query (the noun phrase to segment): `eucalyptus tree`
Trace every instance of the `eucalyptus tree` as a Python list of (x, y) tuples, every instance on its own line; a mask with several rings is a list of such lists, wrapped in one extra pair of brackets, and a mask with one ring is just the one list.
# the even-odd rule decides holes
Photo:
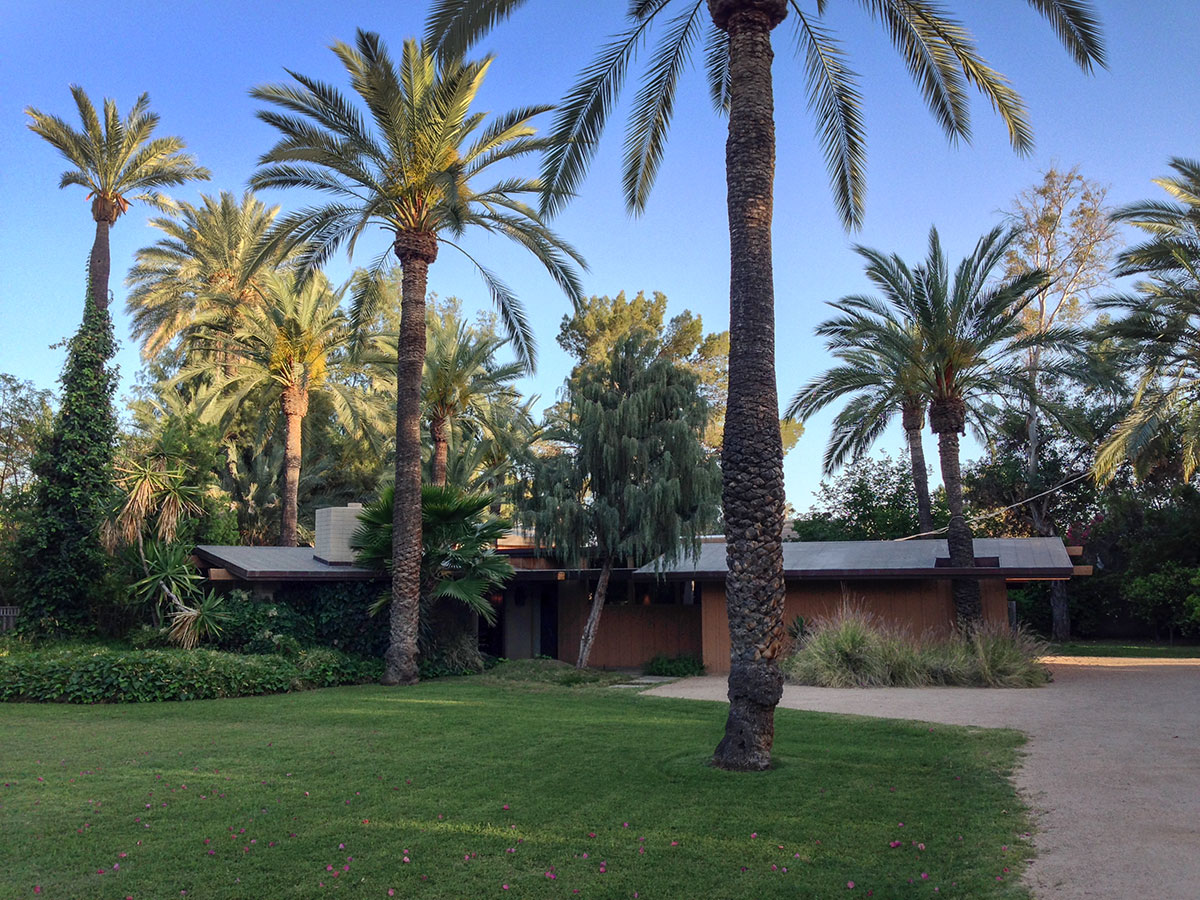
[[(261, 275), (257, 302), (244, 310), (239, 318), (231, 321), (220, 309), (198, 320), (185, 336), (186, 347), (198, 350), (201, 358), (214, 347), (230, 349), (239, 361), (236, 372), (222, 376), (209, 393), (204, 415), (214, 421), (236, 413), (251, 394), (277, 402), (284, 429), (284, 469), (280, 545), (295, 546), (297, 542), (298, 498), (302, 453), (303, 421), (309, 410), (310, 394), (323, 393), (331, 399), (334, 413), (348, 431), (370, 439), (375, 433), (384, 396), (358, 389), (352, 382), (363, 364), (361, 354), (354, 352), (358, 336), (341, 304), (346, 289), (334, 291), (323, 276), (314, 276), (300, 286), (287, 271)], [(211, 378), (212, 367), (203, 359), (182, 369), (177, 379)]]
[(171, 209), (174, 203), (158, 189), (210, 178), (209, 170), (198, 166), (193, 156), (185, 151), (185, 144), (179, 137), (152, 137), (161, 117), (149, 110), (149, 94), (141, 94), (122, 122), (115, 100), (106, 98), (103, 103), (103, 123), (87, 93), (76, 84), (70, 87), (83, 127), (81, 132), (59, 117), (26, 106), (29, 128), (52, 145), (74, 167), (61, 174), (59, 188), (75, 185), (87, 188), (96, 230), (89, 262), (90, 291), (98, 307), (107, 308), (110, 267), (109, 232), (116, 220), (129, 209), (132, 200), (163, 210)]
[[(1079, 343), (1079, 335), (1062, 327), (1029, 333), (1024, 327), (1022, 313), (1048, 281), (1046, 273), (1036, 270), (998, 279), (995, 275), (1016, 238), (1016, 231), (997, 228), (984, 235), (952, 273), (935, 227), (930, 230), (928, 258), (911, 269), (900, 257), (861, 247), (858, 252), (867, 260), (866, 272), (883, 297), (850, 296), (835, 304), (843, 315), (821, 327), (835, 353), (873, 343), (873, 351), (896, 368), (911, 374), (911, 384), (927, 404), (931, 429), (938, 437), (940, 467), (950, 516), (947, 538), (952, 568), (974, 567), (973, 537), (964, 517), (959, 437), (965, 431), (968, 418), (986, 399), (999, 396), (1020, 399), (1025, 377), (1024, 352), (1034, 345), (1043, 349), (1043, 371), (1051, 371), (1053, 355)], [(960, 578), (954, 581), (954, 604), (960, 624), (976, 620), (982, 615), (978, 581)]]
[(132, 336), (141, 343), (143, 359), (159, 355), (196, 319), (219, 311), (231, 319), (257, 300), (257, 273), (270, 270), (284, 261), (279, 258), (260, 259), (257, 252), (278, 213), (279, 207), (268, 207), (247, 190), (240, 199), (223, 190), (217, 197), (202, 194), (200, 206), (181, 202), (169, 215), (153, 218), (149, 223), (165, 235), (153, 244), (138, 250), (125, 282), (131, 289), (125, 303), (132, 319)]
[(533, 527), (538, 543), (573, 565), (575, 560), (593, 556), (600, 560), (600, 572), (579, 647), (577, 667), (586, 667), (597, 631), (612, 570), (619, 565), (641, 565), (660, 555), (673, 559), (685, 549), (694, 550), (699, 536), (715, 524), (719, 489), (719, 469), (701, 442), (707, 409), (694, 376), (656, 353), (656, 346), (643, 335), (634, 334), (617, 341), (607, 358), (578, 366), (566, 383), (567, 404), (558, 421), (547, 430), (546, 438), (559, 450), (538, 459), (523, 516), (524, 523)]
[[(283, 136), (263, 157), (251, 183), (256, 188), (306, 188), (328, 196), (329, 200), (288, 214), (278, 222), (276, 244), (304, 245), (297, 258), (302, 272), (312, 273), (345, 244), (350, 254), (368, 225), (380, 225), (391, 235), (392, 249), (403, 270), (400, 325), (396, 370), (396, 445), (390, 646), (385, 656), (384, 684), (411, 684), (418, 679), (416, 664), (421, 544), (420, 493), (421, 481), (420, 392), (425, 353), (425, 298), (429, 268), (437, 259), (440, 244), (451, 246), (469, 230), (499, 234), (530, 250), (574, 303), (582, 296), (575, 265), (583, 263), (577, 252), (554, 233), (524, 198), (540, 194), (542, 182), (507, 173), (484, 188), (477, 183), (495, 164), (512, 162), (547, 148), (529, 122), (549, 107), (526, 107), (492, 118), (471, 110), (492, 60), (438, 62), (428, 47), (406, 40), (398, 69), (378, 35), (359, 30), (354, 47), (340, 42), (332, 46), (368, 116), (332, 85), (292, 72), (293, 83), (257, 87), (251, 96), (272, 105), (257, 114)], [(477, 264), (520, 361), (532, 370), (535, 355), (531, 332), (518, 299), (500, 279)], [(356, 298), (356, 319), (371, 319), (380, 293), (368, 290)]]
[[(804, 69), (807, 95), (825, 155), (838, 214), (848, 228), (862, 224), (865, 196), (865, 136), (857, 76), (825, 20), (827, 0), (635, 0), (626, 6), (627, 27), (603, 46), (559, 107), (552, 135), (556, 147), (546, 156), (542, 206), (550, 212), (563, 205), (580, 184), (633, 61), (658, 24), (664, 27), (631, 108), (625, 146), (623, 187), (628, 208), (642, 210), (661, 163), (678, 81), (698, 41), (702, 41), (711, 97), (717, 111), (728, 116), (726, 179), (731, 257), (729, 395), (723, 447), (724, 513), (729, 559), (727, 589), (731, 636), (730, 707), (725, 736), (715, 752), (714, 764), (729, 769), (764, 769), (770, 764), (774, 709), (782, 693), (782, 677), (775, 662), (784, 640), (782, 545), (784, 504), (782, 453), (774, 362), (774, 306), (771, 231), (775, 158), (772, 31), (791, 14), (795, 49)], [(858, 6), (890, 37), (938, 122), (951, 140), (970, 139), (968, 85), (979, 90), (1005, 122), (1013, 148), (1027, 153), (1033, 140), (1023, 101), (1006, 79), (983, 60), (969, 31), (940, 5), (926, 0), (859, 0)], [(525, 0), (435, 0), (428, 30), (430, 38), (451, 57), (523, 5)], [(1088, 71), (1104, 57), (1098, 22), (1087, 0), (1026, 0), (1050, 25), (1081, 68)]]
[[(1035, 268), (1045, 271), (1050, 279), (1023, 312), (1025, 328), (1032, 333), (1062, 325), (1075, 325), (1082, 321), (1096, 292), (1108, 284), (1110, 257), (1117, 240), (1117, 226), (1111, 219), (1104, 186), (1081, 175), (1077, 167), (1063, 172), (1053, 167), (1044, 172), (1041, 181), (1020, 193), (1011, 203), (1006, 217), (1019, 231), (1006, 260), (1006, 271), (1012, 275)], [(1058, 385), (1046, 383), (1041, 370), (1042, 347), (1034, 346), (1025, 351), (1028, 391), (1024, 404), (1025, 438), (1024, 482), (1028, 496), (1041, 494), (1058, 483), (1043, 472), (1043, 443), (1054, 439), (1055, 425), (1071, 424), (1072, 416), (1063, 417), (1060, 404), (1053, 401)], [(1066, 582), (1050, 582), (1049, 590), (1052, 613), (1052, 638), (1058, 642), (1071, 639)], [(1063, 509), (1047, 497), (1024, 504), (1036, 535), (1052, 537), (1060, 526), (1048, 514)]]
[[(893, 341), (886, 350), (876, 339), (875, 328), (852, 316), (830, 320), (817, 327), (817, 333), (830, 337), (839, 364), (812, 379), (794, 395), (784, 415), (806, 421), (814, 414), (844, 397), (850, 398), (835, 418), (823, 461), (823, 473), (829, 475), (848, 461), (859, 461), (899, 413), (909, 452), (910, 470), (916, 498), (919, 531), (931, 534), (934, 525), (921, 432), (925, 425), (928, 400), (922, 389), (923, 379), (918, 361), (921, 357), (919, 334), (911, 327), (891, 335)], [(904, 353), (891, 352), (895, 347), (910, 344)]]

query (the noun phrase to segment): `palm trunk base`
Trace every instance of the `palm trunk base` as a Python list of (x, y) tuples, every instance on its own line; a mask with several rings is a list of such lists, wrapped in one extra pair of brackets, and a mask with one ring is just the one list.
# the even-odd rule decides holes
[(722, 769), (734, 771), (761, 771), (770, 767), (774, 732), (774, 710), (782, 696), (783, 680), (781, 672), (772, 660), (760, 660), (749, 663), (733, 661), (729, 678), (729, 692), (730, 708), (724, 736), (718, 745), (713, 757), (713, 765)]
[(405, 652), (403, 647), (393, 642), (384, 653), (384, 660), (385, 668), (379, 683), (385, 686), (408, 686), (418, 683), (419, 677), (415, 654)]

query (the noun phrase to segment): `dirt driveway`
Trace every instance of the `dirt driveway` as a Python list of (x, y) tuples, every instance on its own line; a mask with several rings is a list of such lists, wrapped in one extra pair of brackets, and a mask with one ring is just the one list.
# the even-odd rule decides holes
[[(1028, 734), (1027, 754), (1015, 781), (1039, 820), (1038, 856), (1026, 879), (1038, 898), (1200, 898), (1200, 661), (1078, 658), (1050, 658), (1055, 683), (1041, 689), (1021, 690), (952, 688), (910, 689), (833, 689), (786, 686), (781, 706), (790, 708), (967, 725), (1016, 728)], [(675, 682), (647, 691), (651, 695), (725, 701), (725, 676), (710, 676)]]

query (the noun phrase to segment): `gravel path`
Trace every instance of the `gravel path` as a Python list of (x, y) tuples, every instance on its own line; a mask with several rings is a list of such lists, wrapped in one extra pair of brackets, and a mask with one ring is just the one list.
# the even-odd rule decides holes
[[(1015, 781), (1038, 818), (1037, 856), (1026, 878), (1036, 898), (1071, 900), (1078, 898), (1200, 897), (1200, 660), (1049, 658), (1055, 681), (1042, 689), (834, 689), (786, 686), (781, 707), (967, 725), (1016, 728), (1028, 734), (1027, 752)], [(726, 683), (724, 675), (686, 679), (649, 690), (650, 695), (725, 701)]]

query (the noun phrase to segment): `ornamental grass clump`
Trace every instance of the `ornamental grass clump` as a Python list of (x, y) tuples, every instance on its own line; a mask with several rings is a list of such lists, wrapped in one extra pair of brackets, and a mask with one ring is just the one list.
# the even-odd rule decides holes
[(1047, 645), (1023, 629), (1011, 630), (1003, 626), (980, 624), (941, 638), (928, 634), (915, 637), (904, 627), (888, 623), (848, 599), (832, 616), (815, 619), (802, 638), (798, 649), (784, 664), (786, 677), (794, 683), (828, 687), (915, 687), (926, 686), (1037, 687), (1050, 681), (1050, 672), (1039, 660), (1047, 651)]

